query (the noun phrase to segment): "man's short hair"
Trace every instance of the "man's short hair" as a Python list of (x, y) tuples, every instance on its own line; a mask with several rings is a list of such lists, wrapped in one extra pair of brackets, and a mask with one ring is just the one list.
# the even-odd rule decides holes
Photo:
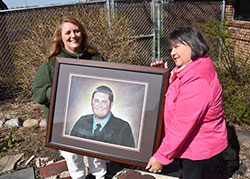
[(100, 85), (102, 86), (97, 87), (93, 93), (92, 96), (92, 100), (93, 100), (95, 93), (99, 92), (108, 94), (109, 96), (110, 103), (112, 103), (114, 99), (114, 96), (112, 90), (108, 87), (104, 85)]

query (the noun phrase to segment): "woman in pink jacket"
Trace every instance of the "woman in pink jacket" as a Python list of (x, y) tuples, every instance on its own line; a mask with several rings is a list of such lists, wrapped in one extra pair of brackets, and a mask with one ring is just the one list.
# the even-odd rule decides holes
[[(218, 170), (218, 166), (220, 155), (226, 148), (228, 144), (226, 125), (224, 117), (224, 112), (222, 106), (222, 88), (218, 79), (213, 63), (206, 55), (209, 49), (201, 34), (196, 28), (190, 27), (185, 27), (174, 30), (170, 35), (169, 39), (172, 49), (171, 56), (177, 66), (171, 72), (169, 87), (166, 96), (164, 117), (165, 131), (165, 135), (159, 148), (155, 154), (150, 159), (146, 168), (155, 173), (161, 172), (163, 165), (169, 165), (176, 157), (180, 161), (182, 172), (182, 179), (224, 178)], [(163, 66), (163, 62), (155, 62), (150, 66)]]

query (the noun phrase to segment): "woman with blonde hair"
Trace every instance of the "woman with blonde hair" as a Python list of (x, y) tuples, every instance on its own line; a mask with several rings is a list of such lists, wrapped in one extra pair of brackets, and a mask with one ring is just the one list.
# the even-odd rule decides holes
[(64, 47), (64, 44), (62, 40), (62, 25), (65, 23), (70, 23), (75, 25), (80, 29), (78, 29), (81, 33), (83, 41), (80, 45), (81, 49), (79, 50), (83, 51), (85, 50), (88, 52), (92, 54), (96, 54), (98, 53), (96, 49), (90, 45), (88, 41), (89, 41), (86, 31), (83, 25), (77, 20), (74, 17), (70, 16), (65, 16), (65, 17), (61, 19), (54, 33), (54, 39), (53, 39), (50, 51), (45, 57), (47, 58), (45, 59), (50, 59), (50, 57), (58, 55), (60, 52), (62, 47)]
[[(86, 31), (84, 27), (78, 20), (71, 16), (64, 16), (60, 21), (54, 33), (54, 37), (51, 46), (50, 51), (45, 57), (47, 60), (42, 63), (35, 76), (33, 86), (31, 92), (32, 96), (37, 103), (44, 105), (44, 111), (47, 121), (48, 119), (49, 109), (53, 82), (53, 78), (56, 59), (56, 57), (70, 58), (72, 59), (97, 60), (104, 61), (104, 60), (97, 50), (90, 45), (89, 46), (88, 37)], [(82, 155), (77, 154), (64, 151), (60, 151), (62, 156), (65, 158), (70, 174), (73, 179), (83, 179), (86, 177), (85, 168)], [(96, 179), (104, 179), (106, 172), (106, 166), (105, 161), (97, 158), (88, 157), (89, 167), (91, 174), (95, 176)]]

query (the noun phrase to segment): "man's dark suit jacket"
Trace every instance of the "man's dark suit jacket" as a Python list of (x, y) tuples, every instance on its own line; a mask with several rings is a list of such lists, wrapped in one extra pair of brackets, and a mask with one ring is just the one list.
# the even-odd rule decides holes
[(111, 113), (110, 119), (109, 120), (102, 130), (99, 138), (98, 139), (93, 137), (92, 135), (93, 119), (93, 114), (80, 117), (80, 118), (74, 125), (70, 133), (70, 135), (78, 137), (96, 140), (109, 143), (116, 144), (124, 146), (133, 147), (135, 147), (135, 144), (134, 139), (131, 128), (128, 122), (116, 117)]

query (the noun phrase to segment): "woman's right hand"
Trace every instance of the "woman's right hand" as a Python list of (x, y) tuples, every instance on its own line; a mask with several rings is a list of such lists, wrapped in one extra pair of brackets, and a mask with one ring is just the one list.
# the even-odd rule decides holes
[(157, 61), (155, 62), (151, 62), (150, 66), (153, 67), (159, 67), (164, 68), (168, 68), (168, 65), (166, 61), (165, 63), (162, 61)]

